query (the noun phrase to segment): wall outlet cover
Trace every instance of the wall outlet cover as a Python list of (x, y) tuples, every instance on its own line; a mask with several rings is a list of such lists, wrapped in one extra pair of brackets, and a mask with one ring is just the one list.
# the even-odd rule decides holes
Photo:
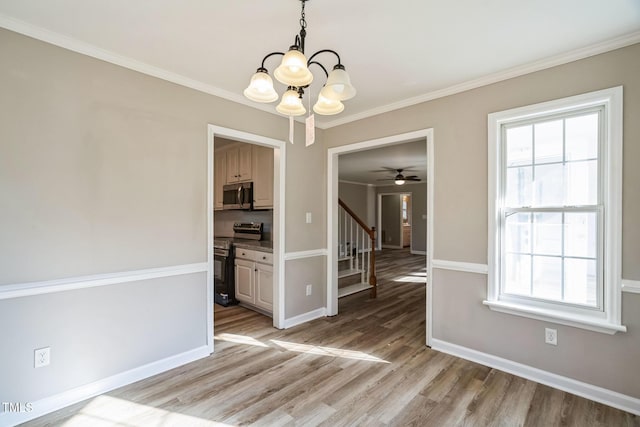
[(47, 347), (34, 350), (34, 368), (38, 368), (46, 366), (50, 364), (50, 347)]
[(545, 343), (552, 345), (557, 345), (557, 329), (545, 328)]

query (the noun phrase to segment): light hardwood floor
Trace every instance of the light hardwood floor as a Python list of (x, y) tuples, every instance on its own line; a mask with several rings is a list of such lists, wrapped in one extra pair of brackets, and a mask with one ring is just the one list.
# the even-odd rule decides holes
[(240, 307), (215, 308), (215, 352), (212, 356), (86, 401), (33, 421), (28, 425), (103, 426), (230, 426), (251, 424), (269, 426), (319, 425), (328, 426), (581, 426), (640, 426), (640, 417), (474, 363), (428, 349), (425, 345), (425, 308), (424, 257), (408, 255), (407, 250), (390, 250), (380, 255), (378, 299), (370, 300), (368, 291), (340, 299), (338, 316), (320, 319), (283, 331), (271, 328), (271, 319)]

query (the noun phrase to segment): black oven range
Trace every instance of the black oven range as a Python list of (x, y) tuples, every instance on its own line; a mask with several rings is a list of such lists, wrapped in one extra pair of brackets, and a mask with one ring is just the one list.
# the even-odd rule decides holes
[(214, 302), (220, 305), (227, 306), (237, 304), (238, 302), (235, 297), (234, 256), (235, 252), (234, 241), (262, 240), (263, 223), (249, 222), (251, 223), (235, 223), (233, 226), (233, 238), (227, 237), (214, 237)]

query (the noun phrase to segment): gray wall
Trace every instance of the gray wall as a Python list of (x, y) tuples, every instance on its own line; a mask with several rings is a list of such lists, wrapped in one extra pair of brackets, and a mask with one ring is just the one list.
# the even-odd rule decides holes
[(376, 222), (371, 222), (370, 203), (371, 192), (369, 190), (370, 186), (363, 184), (358, 184), (342, 182), (339, 182), (339, 198), (344, 202), (369, 226), (374, 226)]
[[(221, 99), (0, 29), (0, 195), (0, 285), (204, 262), (207, 255), (207, 123), (286, 141), (288, 134), (287, 119)], [(204, 273), (0, 301), (0, 324), (16, 331), (3, 335), (0, 357), (0, 401), (32, 401), (206, 345), (206, 279)], [(285, 250), (289, 252), (325, 248), (326, 197), (324, 148), (320, 129), (315, 146), (304, 148), (304, 125), (296, 124), (296, 144), (287, 144), (286, 171)], [(296, 292), (300, 275), (312, 275), (317, 283), (325, 282), (325, 264), (311, 258), (286, 262), (285, 273), (297, 280), (285, 280), (286, 305), (285, 310), (291, 316), (325, 306), (321, 290), (309, 298)], [(46, 346), (52, 347), (51, 366), (33, 371), (33, 349)], [(313, 212), (314, 223), (305, 223), (305, 212)]]
[[(327, 148), (428, 128), (434, 128), (435, 154), (434, 205), (434, 258), (445, 260), (487, 264), (487, 114), (494, 112), (620, 85), (624, 86), (623, 236), (622, 249), (623, 279), (640, 280), (640, 170), (636, 165), (640, 155), (640, 65), (640, 43), (628, 47), (417, 105), (326, 130), (324, 136)], [(435, 269), (433, 276), (434, 310), (433, 329), (435, 338), (485, 352), (629, 395), (640, 399), (640, 348), (637, 331), (640, 327), (640, 295), (623, 293), (623, 322), (630, 332), (610, 336), (575, 328), (553, 325), (558, 329), (559, 345), (554, 348), (543, 343), (545, 322), (496, 313), (481, 304), (486, 297), (486, 276)]]
[(393, 194), (389, 195), (382, 195), (381, 205), (382, 217), (381, 228), (379, 235), (382, 240), (382, 245), (398, 247), (401, 245), (401, 216), (400, 214), (401, 198), (399, 194)]
[(392, 185), (388, 186), (376, 187), (376, 193), (411, 193), (411, 240), (411, 248), (415, 251), (422, 251), (426, 252), (427, 248), (426, 239), (427, 241), (427, 222), (426, 218), (427, 210), (427, 182), (414, 184), (406, 184), (402, 186)]

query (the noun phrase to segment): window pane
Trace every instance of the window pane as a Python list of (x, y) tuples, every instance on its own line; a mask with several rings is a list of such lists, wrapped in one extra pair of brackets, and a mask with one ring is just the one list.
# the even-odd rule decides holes
[(566, 160), (572, 160), (592, 159), (598, 157), (598, 113), (593, 113), (588, 115), (567, 119), (565, 124), (566, 130)]
[(564, 202), (564, 197), (563, 174), (564, 168), (562, 163), (557, 164), (543, 165), (535, 167), (535, 179), (534, 183), (535, 191), (535, 206), (561, 206)]
[(562, 300), (562, 258), (539, 256), (533, 256), (533, 289), (532, 296), (545, 299)]
[(597, 204), (598, 197), (597, 176), (597, 160), (583, 161), (567, 163), (566, 176), (567, 205), (592, 205)]
[(566, 256), (586, 257), (595, 258), (597, 250), (597, 214), (594, 212), (589, 212), (585, 213), (565, 213), (565, 233), (564, 250)]
[(527, 296), (530, 295), (531, 275), (531, 255), (525, 255), (507, 254), (505, 258), (506, 259), (505, 272), (505, 286), (504, 293), (523, 295)]
[(532, 167), (528, 166), (524, 167), (509, 168), (507, 171), (506, 196), (506, 206), (514, 207), (529, 206), (531, 205), (532, 193)]
[(532, 164), (532, 126), (530, 125), (511, 128), (506, 129), (506, 138), (507, 166), (528, 165)]
[(531, 214), (527, 213), (518, 213), (507, 216), (506, 221), (505, 246), (508, 253), (518, 252), (523, 253), (530, 253), (531, 249), (531, 224), (530, 222)]
[(534, 244), (533, 253), (540, 255), (562, 255), (562, 213), (536, 213), (534, 216), (533, 233), (534, 231)]
[(569, 258), (565, 260), (565, 300), (572, 303), (583, 304), (591, 306), (597, 306), (597, 275), (596, 260), (571, 259)]
[(555, 162), (561, 162), (563, 159), (563, 119), (550, 122), (535, 124), (535, 163), (537, 164)]

